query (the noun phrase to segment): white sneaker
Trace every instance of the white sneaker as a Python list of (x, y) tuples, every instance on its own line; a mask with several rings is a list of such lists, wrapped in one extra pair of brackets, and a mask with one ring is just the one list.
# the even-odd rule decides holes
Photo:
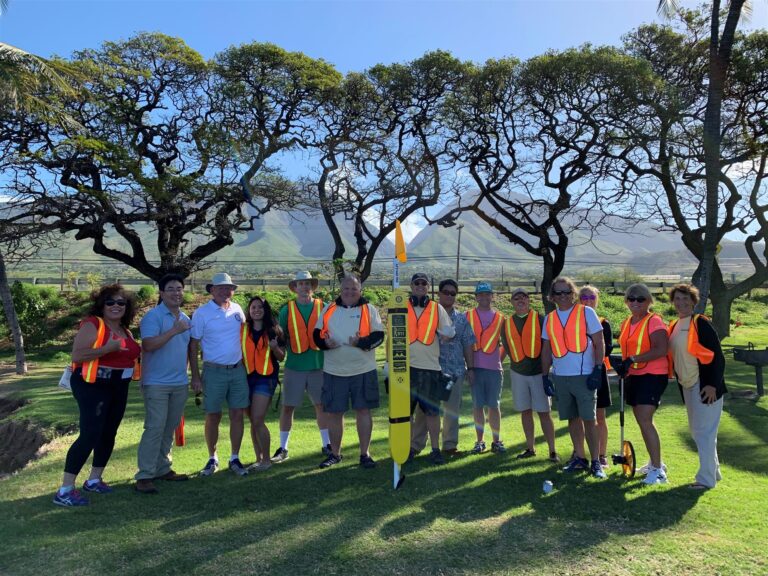
[[(648, 461), (645, 465), (636, 470), (637, 474), (642, 475), (647, 475), (653, 468), (651, 461)], [(665, 474), (667, 472), (667, 468), (666, 464), (662, 462), (661, 468)]]
[(667, 477), (665, 471), (661, 468), (655, 468), (651, 466), (646, 476), (642, 482), (647, 485), (661, 484), (665, 484), (667, 481)]

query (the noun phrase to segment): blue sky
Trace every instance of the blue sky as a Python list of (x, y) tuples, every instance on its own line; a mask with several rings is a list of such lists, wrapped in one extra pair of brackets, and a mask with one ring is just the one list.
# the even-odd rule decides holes
[[(124, 39), (139, 31), (158, 31), (183, 38), (192, 47), (208, 57), (230, 45), (254, 41), (268, 41), (333, 63), (340, 71), (361, 70), (374, 64), (411, 60), (432, 49), (447, 49), (459, 58), (481, 62), (491, 57), (514, 56), (524, 59), (551, 49), (562, 49), (588, 42), (595, 44), (617, 44), (622, 34), (644, 22), (657, 21), (656, 0), (536, 0), (459, 1), (433, 0), (388, 1), (358, 0), (335, 1), (319, 0), (245, 1), (209, 0), (101, 0), (97, 1), (45, 0), (11, 0), (9, 12), (0, 18), (0, 40), (43, 56), (58, 55), (67, 56), (77, 49), (99, 46), (103, 41)], [(765, 27), (768, 23), (768, 2), (753, 1), (753, 16), (749, 27)], [(692, 7), (698, 2), (682, 2)]]
[[(74, 50), (97, 47), (106, 40), (125, 39), (140, 31), (157, 31), (180, 37), (207, 58), (231, 45), (252, 42), (272, 42), (288, 50), (303, 52), (312, 57), (325, 59), (342, 72), (361, 71), (375, 64), (410, 61), (435, 48), (448, 50), (461, 59), (482, 62), (489, 58), (512, 56), (525, 59), (550, 50), (565, 49), (583, 44), (619, 44), (622, 35), (643, 23), (661, 21), (656, 12), (657, 0), (377, 0), (288, 0), (274, 1), (252, 0), (129, 0), (11, 0), (9, 11), (0, 18), (0, 40), (42, 56), (69, 56)], [(768, 24), (768, 1), (754, 0), (752, 19), (741, 28), (765, 28)], [(422, 223), (415, 221), (406, 223), (406, 236), (413, 237)], [(683, 1), (689, 8), (700, 3)]]

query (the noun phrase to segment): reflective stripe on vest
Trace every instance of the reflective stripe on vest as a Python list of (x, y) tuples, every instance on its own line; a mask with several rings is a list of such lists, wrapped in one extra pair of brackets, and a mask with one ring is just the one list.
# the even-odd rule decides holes
[(474, 333), (476, 342), (473, 346), (473, 351), (481, 351), (488, 354), (498, 347), (501, 328), (504, 321), (503, 317), (499, 312), (495, 312), (492, 320), (487, 327), (483, 329), (477, 309), (473, 309), (466, 313), (467, 319)]
[(553, 357), (560, 358), (564, 356), (569, 352), (578, 353), (583, 353), (586, 349), (588, 344), (588, 340), (586, 320), (584, 310), (584, 306), (580, 304), (575, 304), (570, 313), (565, 326), (562, 325), (556, 309), (547, 315), (546, 324), (546, 330), (550, 341)]
[(244, 364), (247, 374), (252, 374), (255, 370), (259, 375), (268, 376), (275, 370), (270, 360), (271, 360), (271, 350), (266, 332), (262, 333), (258, 343), (254, 343), (247, 324), (241, 325), (241, 344)]
[(417, 319), (412, 303), (408, 302), (408, 327), (411, 344), (418, 341), (427, 346), (432, 344), (436, 335), (439, 322), (438, 304), (434, 301), (430, 301)]
[(541, 339), (539, 317), (535, 310), (530, 310), (523, 328), (522, 336), (518, 331), (515, 323), (513, 317), (507, 318), (505, 322), (505, 333), (508, 345), (510, 349), (508, 351), (514, 362), (518, 363), (522, 361), (524, 357), (533, 358), (539, 357), (541, 349)]
[[(367, 304), (363, 304), (361, 307), (361, 314), (358, 332), (359, 337), (363, 338), (369, 336), (371, 332), (370, 319), (370, 312)], [(329, 322), (337, 307), (336, 302), (330, 304), (323, 316), (323, 327), (320, 333), (321, 338), (326, 339), (329, 335), (329, 329), (328, 331)]]
[(291, 351), (295, 354), (305, 353), (308, 349), (319, 350), (313, 339), (312, 334), (319, 318), (323, 304), (322, 300), (313, 298), (312, 303), (313, 307), (308, 322), (305, 321), (294, 299), (288, 302), (288, 328)]
[[(622, 358), (625, 359), (631, 356), (636, 356), (649, 351), (651, 347), (650, 335), (648, 331), (648, 325), (651, 318), (658, 315), (649, 312), (640, 322), (638, 327), (632, 333), (631, 326), (631, 317), (626, 319), (622, 324), (619, 340)], [(643, 369), (647, 364), (647, 362), (635, 362), (631, 366), (636, 369)]]
[[(708, 365), (714, 360), (714, 352), (700, 344), (698, 334), (697, 322), (699, 317), (703, 317), (706, 320), (710, 320), (706, 316), (699, 314), (692, 315), (687, 341), (687, 349), (688, 353), (695, 357), (700, 364)], [(670, 345), (668, 356), (670, 370), (669, 371), (670, 376), (674, 375), (673, 360), (673, 355)], [(675, 319), (670, 322), (668, 329), (668, 337), (671, 338), (673, 330), (679, 319)]]
[[(81, 373), (84, 381), (88, 383), (94, 383), (96, 380), (99, 363), (99, 359), (97, 357), (96, 359), (82, 363)], [(98, 322), (96, 338), (92, 346), (92, 349), (96, 349), (102, 347), (106, 341), (106, 325), (101, 317), (95, 316)]]

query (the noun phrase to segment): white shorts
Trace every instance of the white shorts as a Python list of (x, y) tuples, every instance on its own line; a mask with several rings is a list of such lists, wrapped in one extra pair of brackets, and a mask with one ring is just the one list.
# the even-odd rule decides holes
[(536, 412), (551, 412), (551, 400), (546, 394), (543, 386), (541, 374), (530, 376), (522, 375), (510, 369), (510, 376), (514, 405), (514, 409), (519, 412), (532, 409)]

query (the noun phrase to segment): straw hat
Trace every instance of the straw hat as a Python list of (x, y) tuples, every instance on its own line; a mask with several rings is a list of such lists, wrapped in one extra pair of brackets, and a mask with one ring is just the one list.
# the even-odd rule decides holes
[(206, 291), (210, 293), (212, 287), (217, 286), (231, 286), (237, 289), (238, 285), (234, 284), (229, 274), (225, 273), (218, 273), (213, 276), (212, 282), (206, 285)]
[(304, 281), (308, 280), (311, 281), (311, 285), (313, 290), (317, 288), (318, 284), (318, 279), (313, 277), (309, 271), (301, 271), (296, 273), (295, 277), (288, 284), (289, 290), (296, 292), (296, 283), (299, 281)]

